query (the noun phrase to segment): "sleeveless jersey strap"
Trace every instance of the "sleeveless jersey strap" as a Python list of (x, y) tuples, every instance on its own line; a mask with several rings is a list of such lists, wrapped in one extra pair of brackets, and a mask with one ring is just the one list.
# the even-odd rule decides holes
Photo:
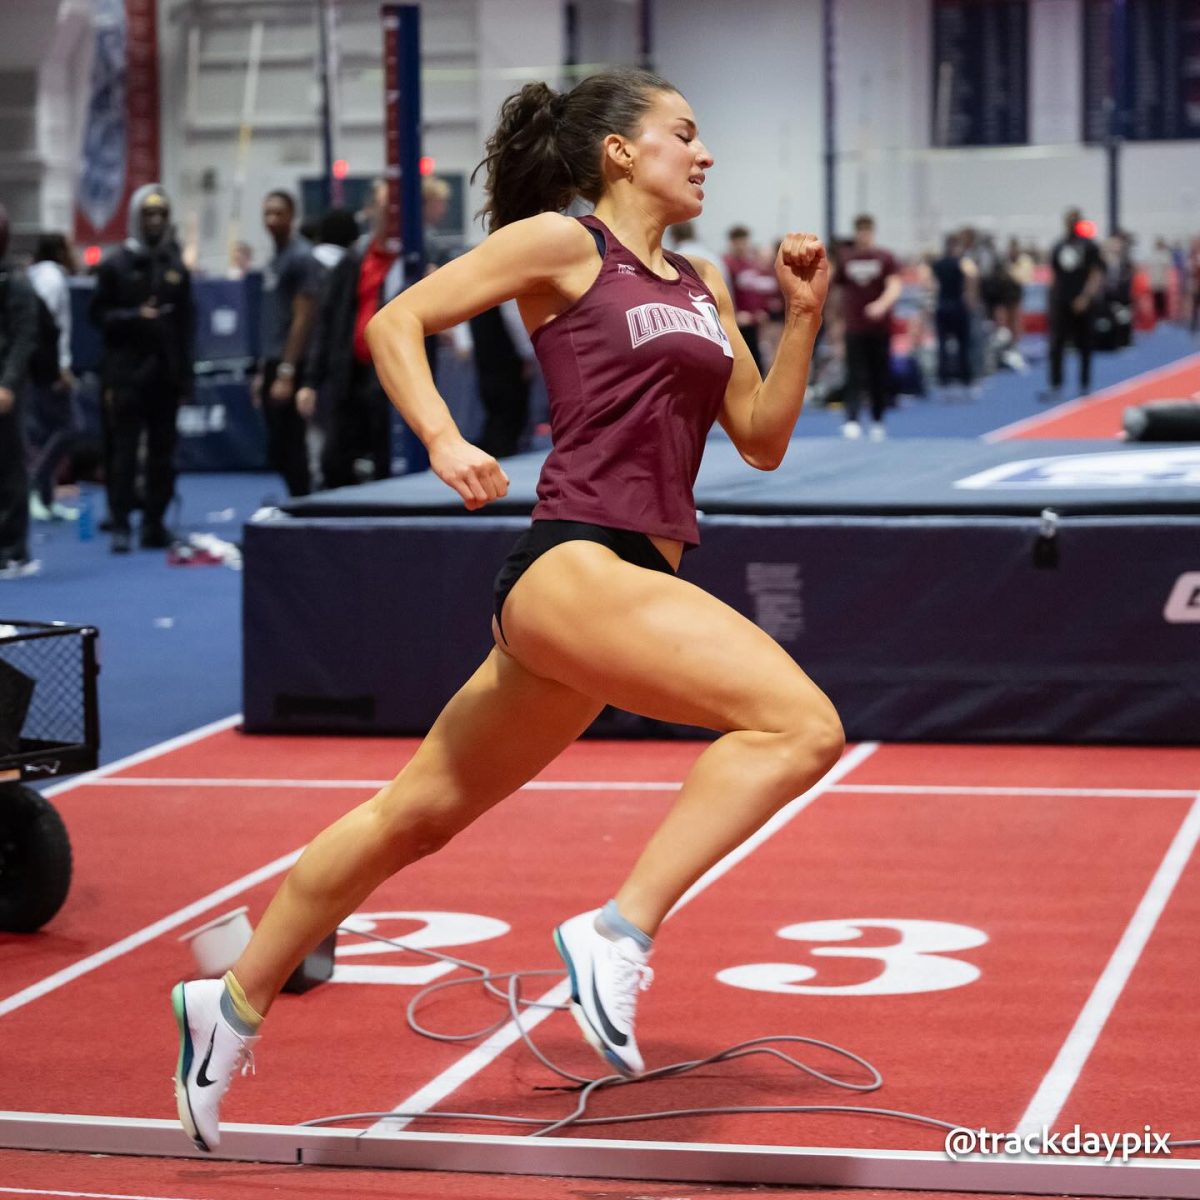
[(676, 252), (664, 249), (664, 257), (681, 272), (701, 286), (708, 290), (707, 285), (692, 262), (684, 256)]
[(590, 233), (596, 245), (597, 251), (602, 260), (606, 259), (607, 243), (606, 236), (598, 221), (593, 218), (587, 216), (576, 218)]

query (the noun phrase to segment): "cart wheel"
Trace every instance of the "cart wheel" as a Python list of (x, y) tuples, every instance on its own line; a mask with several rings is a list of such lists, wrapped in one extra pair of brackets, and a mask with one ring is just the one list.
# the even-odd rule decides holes
[(72, 857), (67, 831), (56, 809), (35, 790), (19, 785), (0, 786), (0, 931), (24, 933), (36, 931), (58, 912), (66, 898), (71, 881)]

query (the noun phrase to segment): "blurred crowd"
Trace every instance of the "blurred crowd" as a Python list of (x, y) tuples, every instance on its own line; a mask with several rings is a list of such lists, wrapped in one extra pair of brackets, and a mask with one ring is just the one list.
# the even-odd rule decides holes
[[(1064, 213), (1061, 237), (1043, 247), (1011, 237), (1001, 245), (992, 235), (968, 226), (946, 232), (939, 248), (905, 259), (878, 244), (874, 217), (864, 213), (854, 220), (853, 236), (836, 239), (830, 250), (834, 268), (833, 285), (810, 384), (809, 402), (842, 408), (844, 437), (885, 437), (885, 415), (900, 395), (936, 396), (949, 401), (978, 400), (981, 379), (997, 371), (1029, 371), (1029, 347), (1047, 364), (1039, 400), (1052, 403), (1063, 396), (1067, 353), (1078, 356), (1078, 391), (1090, 390), (1092, 353), (1128, 347), (1137, 331), (1167, 320), (1200, 332), (1200, 236), (1187, 243), (1159, 238), (1143, 253), (1127, 231), (1099, 240), (1093, 223), (1074, 207)], [(754, 243), (746, 226), (730, 228), (722, 261), (742, 332), (762, 370), (769, 367), (781, 327), (782, 309), (773, 268), (778, 245)]]
[[(995, 371), (1028, 371), (1030, 345), (1045, 347), (1045, 401), (1062, 395), (1067, 351), (1077, 353), (1079, 389), (1090, 388), (1092, 353), (1128, 345), (1135, 331), (1165, 320), (1200, 328), (1200, 236), (1187, 246), (1158, 238), (1142, 253), (1128, 233), (1097, 240), (1093, 223), (1071, 208), (1058, 239), (1043, 248), (1011, 238), (1005, 244), (970, 226), (949, 231), (938, 249), (905, 260), (879, 243), (873, 217), (862, 213), (830, 249), (834, 283), (809, 383), (809, 403), (841, 408), (844, 437), (883, 439), (888, 411), (902, 394), (978, 400), (981, 379)], [(86, 314), (103, 343), (98, 371), (99, 443), (90, 458), (81, 448), (80, 384), (72, 358), (71, 278), (80, 268), (66, 234), (44, 232), (26, 263), (8, 257), (9, 219), (0, 205), (0, 578), (19, 578), (38, 569), (28, 550), (30, 521), (82, 520), (72, 485), (83, 477), (103, 481), (107, 507), (99, 522), (116, 554), (173, 545), (167, 514), (174, 492), (179, 409), (193, 397), (195, 366), (194, 263), (176, 235), (169, 198), (160, 184), (138, 188), (128, 207), (128, 238), (88, 270), (95, 277)], [(359, 213), (337, 207), (302, 225), (291, 193), (273, 189), (262, 200), (262, 219), (270, 250), (260, 267), (246, 241), (232, 246), (226, 278), (261, 277), (258, 348), (248, 390), (262, 420), (270, 466), (291, 496), (387, 477), (395, 460), (393, 410), (377, 379), (363, 335), (371, 316), (406, 285), (403, 262), (386, 235), (387, 186), (377, 180)], [(471, 363), (482, 420), (474, 440), (498, 458), (526, 450), (539, 429), (530, 405), (538, 365), (515, 304), (508, 302), (425, 344), (435, 380), (443, 354)], [(759, 243), (745, 225), (731, 227), (722, 247), (709, 247), (686, 223), (668, 230), (669, 248), (713, 261), (726, 281), (741, 334), (764, 375), (773, 361), (785, 313), (774, 269), (778, 245)], [(445, 182), (429, 176), (422, 182), (427, 271), (434, 270), (463, 250), (457, 235), (445, 231), (450, 190)]]

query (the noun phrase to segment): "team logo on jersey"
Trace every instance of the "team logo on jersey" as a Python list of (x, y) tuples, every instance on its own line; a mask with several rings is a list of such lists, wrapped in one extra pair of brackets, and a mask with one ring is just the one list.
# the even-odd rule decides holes
[(695, 310), (659, 302), (646, 303), (626, 311), (631, 338), (631, 348), (635, 348), (660, 336), (677, 333), (699, 336), (719, 346), (727, 357), (733, 358), (732, 349), (719, 319), (715, 305), (707, 296), (688, 293)]
[(636, 275), (636, 270), (631, 264), (621, 263), (617, 265), (618, 274)]

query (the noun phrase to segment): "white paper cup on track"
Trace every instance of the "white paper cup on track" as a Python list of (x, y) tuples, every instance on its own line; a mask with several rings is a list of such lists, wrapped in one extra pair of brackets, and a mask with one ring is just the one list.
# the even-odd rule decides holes
[(210, 978), (220, 977), (233, 966), (250, 940), (253, 929), (247, 916), (248, 907), (242, 906), (178, 937), (180, 942), (190, 942), (200, 976)]

